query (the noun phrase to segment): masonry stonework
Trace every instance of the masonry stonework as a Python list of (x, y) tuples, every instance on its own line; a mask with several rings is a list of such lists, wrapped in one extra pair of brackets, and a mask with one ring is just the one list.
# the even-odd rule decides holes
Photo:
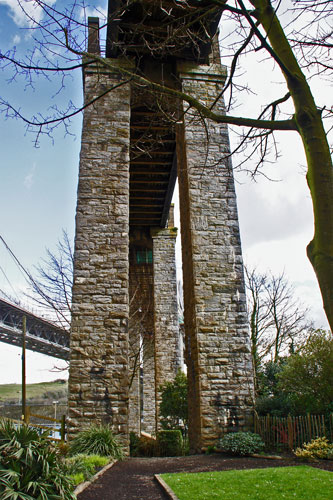
[(75, 254), (71, 340), (71, 351), (69, 385), (69, 416), (71, 433), (95, 423), (108, 423), (118, 432), (127, 446), (128, 434), (128, 283), (129, 181), (130, 88), (128, 83), (121, 82), (119, 74), (103, 73), (96, 67), (85, 72), (84, 85), (85, 102), (90, 101), (111, 86), (116, 87), (113, 91), (84, 110), (76, 221)]
[[(180, 203), (183, 267), (186, 345), (189, 386), (189, 435), (192, 450), (197, 451), (215, 443), (221, 432), (244, 429), (250, 426), (250, 409), (252, 405), (252, 368), (247, 321), (245, 292), (236, 200), (231, 164), (228, 158), (230, 152), (227, 127), (207, 120), (204, 126), (200, 116), (194, 110), (184, 114), (183, 124), (178, 126), (177, 148)], [(183, 91), (190, 94), (208, 106), (214, 105), (216, 97), (221, 95), (226, 74), (222, 65), (198, 66), (186, 64), (178, 66)], [(220, 98), (213, 109), (225, 113)]]
[(155, 377), (156, 411), (156, 430), (160, 430), (160, 421), (159, 408), (161, 401), (161, 385), (169, 381), (173, 381), (180, 366), (180, 350), (179, 327), (177, 300), (177, 288), (175, 254), (175, 244), (177, 233), (177, 229), (173, 227), (153, 231), (154, 279), (154, 309), (155, 353)]
[[(245, 298), (245, 292), (237, 210), (227, 126), (206, 120), (186, 104), (136, 84), (123, 79), (116, 65), (134, 70), (130, 61), (137, 57), (116, 58), (112, 50), (112, 71), (101, 64), (87, 65), (84, 71), (84, 103), (94, 102), (84, 112), (77, 201), (69, 390), (70, 436), (93, 423), (109, 423), (128, 450), (129, 431), (155, 433), (159, 426), (160, 387), (164, 382), (173, 380), (181, 364), (177, 301), (175, 254), (176, 229), (165, 227), (177, 170), (179, 182), (183, 270), (185, 340), (189, 395), (189, 435), (191, 451), (201, 451), (211, 445), (225, 432), (248, 429), (251, 421), (253, 383)], [(174, 55), (163, 62), (144, 55), (137, 68), (148, 78), (181, 90), (224, 114), (222, 93), (226, 72), (219, 62), (219, 53), (214, 49), (210, 56), (211, 64), (196, 65)], [(89, 51), (99, 55), (98, 18), (90, 18)]]
[(150, 338), (143, 345), (142, 379), (142, 399), (141, 403), (142, 407), (142, 415), (141, 430), (150, 434), (155, 434), (156, 430), (156, 419), (155, 388), (155, 361), (154, 338)]
[(138, 433), (142, 431), (150, 432), (154, 430), (155, 415), (154, 400), (154, 374), (150, 372), (154, 363), (154, 350), (151, 346), (154, 335), (153, 313), (154, 309), (153, 288), (153, 266), (152, 262), (153, 244), (149, 229), (139, 228), (131, 228), (130, 233), (129, 260), (129, 294), (130, 306), (129, 329), (129, 355), (130, 377), (129, 408), (129, 430)]

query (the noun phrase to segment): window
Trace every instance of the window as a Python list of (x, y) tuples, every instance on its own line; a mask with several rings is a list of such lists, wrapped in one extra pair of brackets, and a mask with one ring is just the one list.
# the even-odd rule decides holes
[(148, 249), (141, 249), (136, 251), (136, 263), (139, 264), (152, 264), (153, 260), (153, 257), (152, 250)]

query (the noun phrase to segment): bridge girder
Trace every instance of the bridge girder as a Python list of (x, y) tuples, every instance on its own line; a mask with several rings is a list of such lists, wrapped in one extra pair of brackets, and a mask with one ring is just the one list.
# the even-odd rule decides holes
[(0, 298), (0, 342), (4, 342), (8, 344), (20, 347), (22, 346), (22, 324), (23, 316), (25, 316), (27, 325), (26, 334), (26, 348), (43, 354), (65, 360), (69, 359), (69, 332), (46, 320), (35, 315), (30, 312), (23, 309)]

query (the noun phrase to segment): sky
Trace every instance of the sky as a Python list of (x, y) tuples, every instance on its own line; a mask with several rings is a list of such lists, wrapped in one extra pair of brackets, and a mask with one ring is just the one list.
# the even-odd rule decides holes
[[(45, 255), (45, 248), (54, 249), (64, 227), (73, 238), (82, 116), (73, 119), (69, 136), (61, 127), (54, 133), (53, 138), (41, 137), (37, 148), (35, 144), (35, 135), (28, 132), (20, 119), (7, 118), (2, 114), (0, 118), (0, 137), (1, 145), (0, 168), (0, 233), (25, 267), (32, 271)], [(235, 170), (235, 177), (244, 261), (249, 266), (264, 272), (270, 270), (276, 274), (284, 272), (288, 279), (295, 287), (295, 295), (308, 307), (317, 327), (327, 328), (319, 291), (315, 276), (306, 256), (306, 246), (313, 236), (313, 220), (311, 202), (305, 179), (305, 160), (300, 139), (295, 132), (279, 133), (278, 138), (281, 155), (277, 162), (269, 166), (265, 172), (273, 181), (261, 176), (252, 181), (246, 173)], [(34, 88), (5, 69), (0, 74), (0, 95), (21, 109), (28, 115), (41, 107), (71, 99), (76, 103), (80, 103), (82, 98), (82, 80), (80, 70), (68, 78), (62, 91), (58, 94), (59, 82), (54, 76), (51, 81), (36, 79)], [(258, 89), (258, 93), (245, 96), (237, 113), (243, 112), (246, 116), (255, 116), (256, 106), (260, 106), (264, 97), (267, 102), (284, 94), (284, 88), (273, 66), (268, 62), (249, 57), (244, 63), (244, 79)], [(26, 49), (32, 42), (31, 33), (14, 0), (0, 0), (0, 48), (3, 53), (15, 44), (18, 51)], [(22, 292), (26, 287), (24, 277), (0, 242), (0, 287), (16, 299), (22, 299)], [(66, 377), (66, 372), (49, 371), (55, 365), (64, 367), (64, 362), (28, 351), (27, 360), (27, 383)], [(20, 350), (0, 342), (0, 383), (20, 383)], [(314, 84), (313, 91), (319, 103), (331, 89)], [(105, 11), (105, 2), (94, 2), (100, 11)], [(231, 144), (236, 145), (236, 136), (231, 132)], [(223, 36), (230, 28), (227, 22), (222, 31)], [(36, 10), (33, 15), (42, 16)]]

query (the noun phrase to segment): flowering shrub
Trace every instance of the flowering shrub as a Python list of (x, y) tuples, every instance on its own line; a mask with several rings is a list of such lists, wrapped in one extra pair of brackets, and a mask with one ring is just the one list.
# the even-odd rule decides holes
[(243, 456), (263, 451), (265, 445), (260, 436), (256, 434), (249, 432), (238, 432), (226, 434), (218, 443), (218, 448), (225, 452)]
[(327, 437), (321, 437), (312, 440), (311, 442), (303, 444), (302, 448), (296, 448), (295, 455), (299, 458), (305, 460), (328, 459), (333, 459), (333, 444), (329, 444)]

